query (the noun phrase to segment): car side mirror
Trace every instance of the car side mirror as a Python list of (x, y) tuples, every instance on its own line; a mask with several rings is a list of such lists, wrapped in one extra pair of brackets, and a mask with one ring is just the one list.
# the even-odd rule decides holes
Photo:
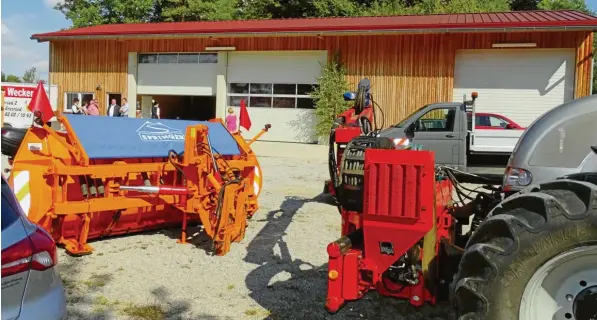
[(591, 146), (592, 151), (596, 154), (597, 154), (597, 146)]
[(406, 138), (410, 140), (414, 139), (416, 126), (415, 124), (416, 122), (412, 123), (404, 130), (404, 131)]
[(510, 124), (506, 124), (505, 127), (505, 129), (515, 129), (514, 125)]

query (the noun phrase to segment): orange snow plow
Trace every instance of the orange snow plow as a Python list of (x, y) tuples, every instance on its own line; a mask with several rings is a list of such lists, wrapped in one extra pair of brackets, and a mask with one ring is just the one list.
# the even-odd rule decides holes
[[(258, 208), (258, 197), (262, 186), (260, 166), (248, 143), (238, 133), (230, 134), (219, 119), (207, 122), (175, 120), (123, 118), (92, 116), (67, 115), (58, 118), (65, 130), (57, 131), (46, 125), (31, 126), (14, 158), (10, 182), (22, 207), (30, 220), (42, 226), (71, 254), (79, 255), (91, 253), (93, 249), (87, 242), (92, 239), (176, 226), (182, 226), (181, 244), (187, 241), (186, 228), (189, 223), (201, 223), (205, 232), (212, 238), (216, 255), (225, 255), (230, 249), (231, 243), (242, 241), (248, 221)], [(268, 124), (259, 135), (270, 129)]]

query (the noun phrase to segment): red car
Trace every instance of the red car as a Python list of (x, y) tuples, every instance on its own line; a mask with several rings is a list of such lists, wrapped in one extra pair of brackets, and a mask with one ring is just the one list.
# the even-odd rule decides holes
[[(525, 130), (525, 128), (519, 125), (510, 119), (502, 115), (490, 113), (476, 113), (475, 125), (475, 129), (498, 129), (521, 130)], [(470, 118), (471, 113), (468, 113)]]

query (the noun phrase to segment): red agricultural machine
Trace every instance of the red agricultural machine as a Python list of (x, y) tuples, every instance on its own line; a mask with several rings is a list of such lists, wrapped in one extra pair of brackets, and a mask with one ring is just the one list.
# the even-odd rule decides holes
[(338, 183), (334, 190), (342, 218), (341, 238), (328, 245), (328, 290), (325, 308), (333, 314), (349, 301), (361, 299), (368, 291), (374, 290), (383, 295), (405, 299), (415, 306), (449, 300), (453, 303), (458, 319), (514, 320), (535, 320), (560, 319), (597, 320), (597, 187), (594, 173), (574, 175), (533, 186), (504, 199), (501, 187), (485, 184), (483, 177), (476, 176), (480, 188), (470, 189), (458, 182), (456, 170), (435, 165), (433, 151), (413, 150), (416, 143), (414, 128), (407, 128), (405, 132), (409, 139), (407, 146), (398, 144), (392, 140), (349, 128), (337, 127), (335, 131), (336, 136), (343, 136), (342, 130), (357, 133), (344, 148), (338, 171)]
[(207, 122), (157, 119), (146, 119), (69, 115), (58, 118), (65, 130), (55, 130), (40, 121), (41, 115), (37, 112), (34, 120), (36, 124), (27, 130), (13, 157), (10, 183), (27, 217), (48, 231), (58, 243), (64, 245), (69, 253), (76, 255), (89, 254), (93, 249), (87, 242), (92, 239), (182, 225), (181, 244), (187, 241), (186, 229), (188, 224), (200, 224), (212, 240), (215, 255), (225, 255), (230, 249), (231, 243), (242, 241), (248, 221), (258, 209), (258, 198), (262, 185), (262, 172), (256, 157), (249, 145), (270, 128), (269, 124), (249, 143), (238, 133), (230, 134), (219, 119)]
[(342, 157), (348, 143), (354, 138), (361, 135), (368, 135), (374, 133), (378, 130), (375, 120), (375, 108), (373, 98), (370, 89), (371, 84), (369, 80), (365, 78), (359, 82), (358, 87), (356, 92), (346, 92), (344, 95), (344, 101), (354, 101), (353, 107), (348, 109), (340, 114), (333, 122), (329, 138), (329, 144), (328, 163), (330, 176), (330, 180), (326, 181), (324, 192), (329, 193), (334, 197), (336, 197), (340, 183), (339, 176), (339, 165), (342, 161)]

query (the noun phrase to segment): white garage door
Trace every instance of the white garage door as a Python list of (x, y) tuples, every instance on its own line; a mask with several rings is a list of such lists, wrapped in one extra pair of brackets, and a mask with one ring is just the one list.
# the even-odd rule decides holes
[(542, 114), (554, 107), (574, 98), (575, 58), (575, 49), (567, 49), (547, 50), (541, 49), (525, 50), (512, 50), (464, 50), (457, 52), (455, 65), (454, 86), (454, 101), (461, 102), (465, 93), (469, 100), (471, 92), (479, 92), (479, 97), (476, 104), (476, 112), (487, 112), (501, 114), (526, 127)]
[(216, 94), (216, 76), (219, 63), (225, 63), (225, 61), (219, 62), (217, 53), (161, 53), (159, 54), (139, 54), (137, 76), (137, 94), (142, 95), (177, 95), (200, 96), (210, 96)]
[(327, 59), (327, 51), (286, 51), (284, 52), (233, 52), (229, 54), (227, 71), (228, 93), (227, 105), (233, 107), (238, 115), (240, 103), (243, 99), (248, 102), (248, 108), (252, 124), (251, 130), (244, 135), (248, 138), (256, 134), (268, 123), (272, 125), (271, 130), (261, 140), (292, 142), (316, 142), (317, 138), (314, 130), (316, 121), (314, 115), (313, 102), (309, 95), (321, 72), (321, 63), (325, 63)]

